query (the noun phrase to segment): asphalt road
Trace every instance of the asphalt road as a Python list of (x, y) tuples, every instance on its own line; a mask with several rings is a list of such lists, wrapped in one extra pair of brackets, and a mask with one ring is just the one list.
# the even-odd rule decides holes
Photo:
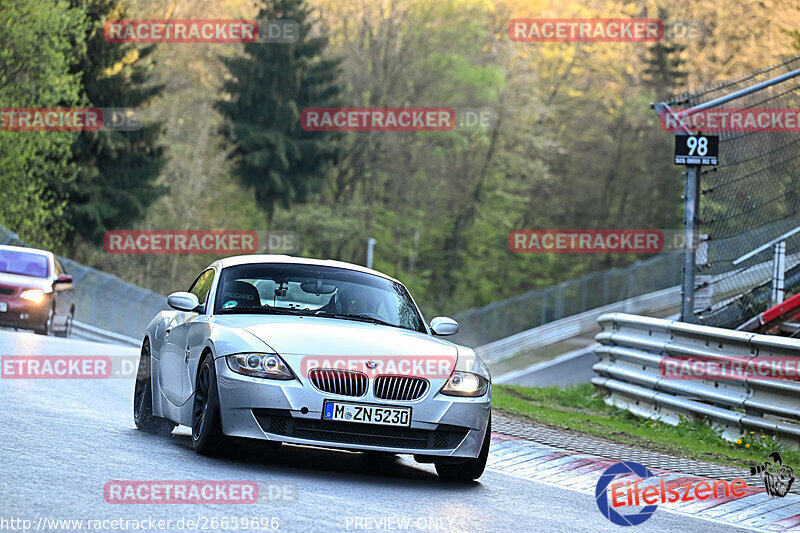
[[(0, 531), (22, 529), (17, 519), (31, 520), (30, 527), (44, 529), (50, 519), (83, 520), (82, 530), (89, 530), (89, 520), (140, 520), (169, 521), (168, 531), (224, 530), (211, 526), (210, 518), (266, 519), (267, 530), (276, 525), (278, 531), (395, 531), (407, 528), (418, 531), (620, 531), (600, 514), (591, 496), (489, 470), (478, 482), (466, 486), (439, 482), (432, 467), (418, 464), (409, 458), (384, 458), (358, 453), (289, 446), (275, 452), (257, 444), (242, 446), (234, 456), (220, 459), (204, 458), (193, 453), (188, 435), (181, 427), (172, 435), (155, 436), (136, 431), (132, 417), (132, 378), (104, 379), (0, 379)], [(112, 504), (104, 500), (103, 487), (109, 480), (237, 480), (258, 482), (263, 496), (255, 504)], [(135, 349), (0, 330), (0, 355), (104, 355), (129, 358), (137, 354)], [(645, 523), (636, 527), (637, 531), (701, 531), (705, 533), (732, 531), (732, 527), (659, 510)], [(283, 489), (283, 497), (269, 500), (267, 487)], [(134, 530), (135, 526), (116, 529), (108, 522), (102, 530)], [(58, 530), (78, 530), (77, 524), (63, 525)], [(205, 523), (185, 527), (191, 517)]]

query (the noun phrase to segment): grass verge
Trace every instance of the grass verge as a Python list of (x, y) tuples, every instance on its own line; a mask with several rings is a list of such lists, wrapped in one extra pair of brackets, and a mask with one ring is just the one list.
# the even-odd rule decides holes
[(543, 424), (601, 437), (614, 442), (628, 444), (663, 453), (731, 466), (744, 467), (764, 462), (771, 451), (780, 450), (784, 463), (800, 468), (800, 450), (784, 446), (768, 435), (749, 433), (733, 443), (722, 438), (716, 430), (698, 421), (684, 421), (677, 426), (637, 417), (628, 412), (606, 404), (590, 383), (565, 388), (555, 387), (536, 388), (504, 385), (493, 385), (492, 403), (494, 408)]

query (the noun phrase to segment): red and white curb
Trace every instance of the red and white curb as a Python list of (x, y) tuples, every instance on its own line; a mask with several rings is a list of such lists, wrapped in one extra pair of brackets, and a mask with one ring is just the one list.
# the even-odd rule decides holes
[[(519, 478), (537, 481), (584, 493), (593, 495), (598, 479), (607, 468), (621, 461), (587, 454), (565, 451), (530, 441), (493, 432), (487, 468), (496, 471)], [(782, 498), (771, 497), (761, 488), (748, 486), (746, 496), (739, 498), (727, 497), (688, 502), (660, 503), (658, 509), (743, 528), (765, 531), (800, 531), (800, 496), (791, 493)], [(645, 466), (657, 475), (642, 482), (640, 486), (657, 485), (662, 478), (667, 482), (684, 483), (690, 481), (697, 482), (710, 479)], [(755, 478), (743, 470), (740, 477), (751, 483)]]

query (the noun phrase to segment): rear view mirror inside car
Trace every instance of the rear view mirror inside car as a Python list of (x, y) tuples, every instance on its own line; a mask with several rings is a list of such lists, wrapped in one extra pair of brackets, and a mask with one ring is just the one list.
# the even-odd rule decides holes
[(300, 284), (301, 290), (307, 293), (320, 294), (330, 294), (336, 291), (336, 286), (332, 284), (328, 284), (324, 283), (320, 278), (314, 281), (304, 282)]

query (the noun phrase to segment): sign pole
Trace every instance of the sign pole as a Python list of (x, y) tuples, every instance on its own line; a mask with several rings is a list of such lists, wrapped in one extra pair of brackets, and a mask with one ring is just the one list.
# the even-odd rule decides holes
[[(696, 264), (695, 249), (699, 242), (697, 226), (698, 222), (700, 203), (699, 175), (701, 165), (718, 165), (719, 137), (715, 135), (693, 134), (691, 128), (682, 120), (695, 113), (723, 102), (715, 100), (688, 110), (676, 112), (672, 110), (666, 102), (651, 104), (659, 115), (662, 122), (668, 125), (673, 122), (676, 129), (667, 129), (676, 132), (675, 141), (674, 164), (685, 165), (684, 178), (684, 250), (681, 313), (681, 322), (698, 323), (698, 317), (694, 309), (695, 299), (695, 268)], [(709, 294), (704, 294), (703, 297), (710, 299)]]
[(695, 270), (695, 250), (697, 214), (699, 207), (699, 173), (700, 165), (685, 165), (684, 211), (684, 252), (683, 271), (681, 317), (681, 322), (696, 323), (696, 316), (694, 310)]

